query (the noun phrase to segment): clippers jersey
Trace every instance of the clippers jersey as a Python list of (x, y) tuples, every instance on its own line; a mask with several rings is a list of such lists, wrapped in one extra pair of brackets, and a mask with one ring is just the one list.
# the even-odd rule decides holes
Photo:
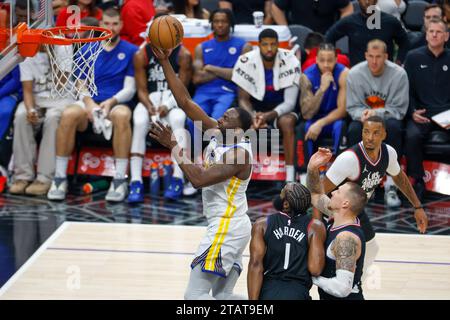
[(367, 197), (369, 200), (373, 193), (376, 188), (380, 183), (385, 175), (389, 164), (389, 155), (386, 144), (382, 143), (380, 150), (380, 154), (376, 162), (372, 162), (366, 152), (363, 146), (362, 141), (349, 149), (355, 153), (358, 159), (359, 163), (359, 177), (355, 180), (350, 180), (356, 183), (367, 193)]
[[(207, 219), (228, 217), (228, 218), (244, 216), (247, 212), (248, 208), (246, 193), (247, 187), (251, 178), (251, 172), (249, 178), (245, 180), (238, 179), (237, 177), (233, 177), (217, 184), (203, 188), (202, 190), (203, 212)], [(218, 143), (216, 138), (213, 137), (210, 142), (205, 151), (205, 166), (208, 167), (217, 163), (221, 163), (223, 154), (229, 150), (235, 148), (243, 148), (248, 151), (249, 155), (250, 163), (252, 162), (252, 153), (250, 141), (243, 139), (240, 143), (233, 145), (222, 145)]]
[(310, 216), (304, 215), (298, 215), (293, 217), (281, 212), (280, 213), (271, 215), (267, 218), (267, 227), (264, 235), (264, 239), (267, 249), (263, 262), (264, 268), (264, 280), (270, 279), (289, 280), (296, 280), (300, 282), (309, 289), (312, 284), (307, 262), (308, 254), (308, 232), (309, 226), (312, 220)]
[[(159, 92), (169, 90), (168, 84), (165, 78), (162, 67), (154, 55), (149, 43), (145, 47), (145, 51), (147, 59), (147, 63), (146, 70), (148, 78), (147, 79), (147, 84), (148, 92), (150, 93), (158, 91)], [(181, 46), (174, 49), (169, 57), (169, 61), (177, 76), (179, 71), (178, 57)]]
[(347, 231), (352, 233), (359, 237), (361, 242), (361, 254), (356, 263), (356, 268), (354, 276), (352, 293), (345, 298), (338, 298), (331, 295), (319, 288), (320, 300), (362, 300), (364, 299), (362, 291), (361, 282), (365, 253), (365, 246), (366, 240), (358, 218), (355, 218), (358, 220), (353, 224), (349, 224), (333, 228), (333, 223), (331, 222), (327, 227), (327, 238), (325, 242), (325, 249), (326, 251), (325, 256), (326, 260), (324, 269), (321, 275), (326, 278), (332, 278), (336, 276), (336, 260), (331, 249), (334, 241), (341, 232)]

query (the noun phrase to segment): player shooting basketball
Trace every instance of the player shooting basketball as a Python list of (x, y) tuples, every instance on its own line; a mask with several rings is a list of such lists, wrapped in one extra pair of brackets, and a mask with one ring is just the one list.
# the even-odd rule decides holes
[[(156, 122), (150, 130), (150, 136), (171, 150), (185, 175), (195, 188), (202, 188), (203, 206), (203, 212), (208, 221), (207, 231), (199, 246), (191, 266), (192, 270), (185, 294), (185, 299), (238, 299), (232, 292), (242, 269), (242, 254), (250, 238), (251, 232), (251, 222), (246, 213), (248, 208), (246, 192), (252, 171), (252, 153), (250, 143), (244, 139), (238, 140), (232, 145), (222, 145), (213, 137), (205, 152), (205, 161), (203, 166), (192, 164), (184, 155), (176, 140), (172, 136), (172, 129)], [(188, 117), (194, 121), (201, 121), (203, 130), (215, 129), (219, 135), (231, 132), (237, 137), (250, 128), (252, 121), (251, 115), (245, 110), (238, 108), (231, 108), (218, 120), (209, 117), (191, 98), (187, 90), (175, 73), (169, 61), (170, 51), (153, 47), (154, 54), (158, 59), (163, 69), (166, 79), (179, 107), (184, 110)], [(212, 290), (212, 296), (208, 293)]]

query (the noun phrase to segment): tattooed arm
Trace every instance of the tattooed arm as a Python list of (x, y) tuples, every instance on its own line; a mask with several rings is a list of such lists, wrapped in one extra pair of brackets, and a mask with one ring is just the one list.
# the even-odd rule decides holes
[(314, 154), (310, 159), (307, 170), (307, 186), (311, 193), (311, 201), (314, 207), (315, 207), (327, 216), (332, 217), (333, 213), (330, 208), (330, 198), (324, 193), (321, 181), (320, 182), (319, 167), (327, 163), (331, 157), (331, 151), (327, 149), (319, 148), (319, 151)]
[(301, 113), (304, 119), (308, 120), (314, 117), (314, 116), (318, 111), (320, 107), (325, 91), (321, 86), (314, 95), (312, 89), (312, 85), (309, 79), (302, 73), (300, 81), (300, 101)]
[(354, 275), (356, 268), (356, 262), (361, 254), (361, 241), (355, 234), (344, 231), (337, 236), (332, 247), (332, 251), (336, 259), (336, 276), (332, 278), (318, 277), (313, 277), (313, 283), (330, 295), (341, 298), (347, 297), (351, 293), (353, 286)]

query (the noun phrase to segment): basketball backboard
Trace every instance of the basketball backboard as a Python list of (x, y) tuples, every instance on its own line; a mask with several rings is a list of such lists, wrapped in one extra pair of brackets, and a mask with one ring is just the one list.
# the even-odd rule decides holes
[(35, 29), (48, 27), (53, 25), (54, 17), (53, 18), (52, 0), (0, 0), (0, 80), (8, 73), (23, 59), (18, 53), (17, 46), (16, 31), (15, 27), (21, 22), (27, 23), (28, 27)]

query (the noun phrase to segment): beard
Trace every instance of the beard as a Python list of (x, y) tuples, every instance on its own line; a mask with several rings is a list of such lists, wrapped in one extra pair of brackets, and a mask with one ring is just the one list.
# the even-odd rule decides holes
[(275, 59), (276, 55), (275, 55), (271, 57), (266, 56), (262, 55), (263, 60), (267, 61), (268, 62), (273, 62)]
[(120, 35), (118, 34), (116, 35), (115, 35), (112, 37), (110, 42), (111, 44), (115, 44), (119, 39)]

